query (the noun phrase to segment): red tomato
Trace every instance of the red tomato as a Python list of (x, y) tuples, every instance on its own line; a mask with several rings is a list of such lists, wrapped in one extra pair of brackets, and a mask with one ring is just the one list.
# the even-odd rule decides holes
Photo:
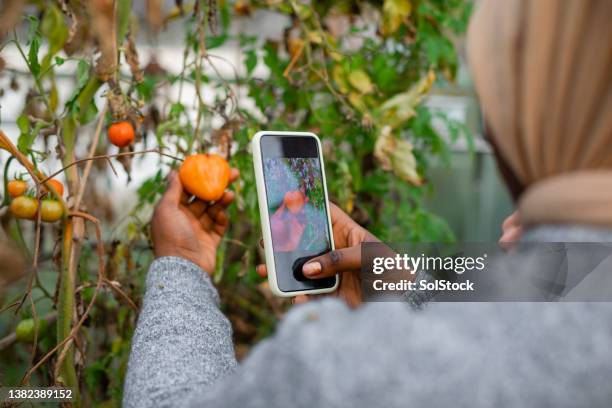
[(130, 145), (134, 140), (134, 129), (131, 123), (127, 121), (121, 121), (112, 124), (108, 130), (108, 136), (111, 143), (116, 146), (120, 148)]

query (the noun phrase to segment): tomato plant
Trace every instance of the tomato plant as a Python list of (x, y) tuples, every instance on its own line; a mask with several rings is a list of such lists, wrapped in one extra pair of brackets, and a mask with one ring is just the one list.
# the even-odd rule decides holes
[[(444, 222), (423, 208), (422, 199), (429, 189), (428, 170), (431, 160), (449, 161), (449, 148), (434, 122), (446, 124), (453, 140), (463, 135), (463, 127), (422, 102), (433, 85), (453, 82), (459, 63), (452, 39), (463, 34), (471, 8), (469, 0), (299, 1), (178, 1), (171, 7), (162, 2), (147, 2), (146, 14), (139, 19), (137, 1), (14, 1), (0, 10), (0, 83), (5, 97), (23, 95), (13, 131), (0, 115), (0, 159), (4, 174), (4, 194), (0, 213), (3, 245), (10, 243), (32, 267), (11, 273), (13, 282), (0, 292), (0, 358), (4, 384), (41, 386), (64, 385), (77, 390), (76, 406), (119, 405), (130, 344), (144, 288), (145, 275), (152, 256), (148, 224), (150, 211), (166, 188), (166, 174), (179, 167), (181, 179), (190, 192), (210, 201), (220, 196), (229, 178), (229, 165), (239, 168), (242, 178), (232, 186), (237, 200), (230, 210), (231, 228), (219, 248), (214, 278), (234, 330), (239, 357), (255, 342), (271, 333), (288, 304), (271, 296), (264, 279), (255, 272), (255, 265), (262, 262), (257, 201), (249, 141), (261, 129), (313, 131), (321, 137), (330, 198), (373, 233), (389, 241), (452, 241), (452, 233)], [(182, 33), (180, 68), (173, 69), (157, 48), (167, 28)], [(277, 36), (253, 35), (240, 29), (264, 10), (283, 31)], [(49, 322), (30, 344), (17, 343), (11, 335), (20, 320)], [(12, 199), (7, 192), (8, 177), (18, 173), (30, 185), (30, 193)], [(118, 176), (137, 191), (131, 202), (109, 188), (109, 178)], [(240, 57), (236, 65), (224, 57), (223, 47), (238, 47)], [(154, 171), (142, 162), (144, 156), (157, 158)], [(318, 190), (323, 187), (305, 176), (303, 182)], [(289, 200), (296, 209), (301, 200), (295, 195)], [(52, 184), (58, 196), (47, 191)]]

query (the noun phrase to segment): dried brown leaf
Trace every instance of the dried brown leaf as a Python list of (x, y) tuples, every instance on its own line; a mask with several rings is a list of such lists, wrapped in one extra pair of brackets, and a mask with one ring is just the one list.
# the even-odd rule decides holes
[(391, 171), (401, 179), (409, 182), (414, 185), (421, 185), (423, 181), (417, 170), (417, 163), (413, 153), (413, 146), (408, 140), (400, 139), (393, 136), (391, 126), (385, 126), (381, 130), (375, 145), (374, 154), (376, 158), (381, 164), (382, 169), (386, 171)]
[(122, 94), (120, 89), (117, 87), (112, 91), (107, 93), (107, 97), (111, 114), (114, 119), (120, 119), (122, 120), (128, 117), (129, 112), (131, 108), (127, 102), (125, 96)]
[(218, 10), (217, 0), (208, 0), (208, 6), (207, 15), (209, 27), (211, 32), (216, 35), (218, 31), (218, 17), (217, 8)]
[(114, 20), (114, 3), (110, 0), (96, 0), (88, 3), (92, 26), (98, 45), (101, 54), (96, 63), (95, 71), (99, 78), (104, 81), (111, 79), (117, 68), (117, 63), (116, 42)]
[(135, 44), (133, 36), (131, 30), (127, 36), (125, 47), (125, 55), (133, 77), (136, 82), (142, 82), (144, 78), (144, 74), (142, 69), (140, 69), (139, 56)]
[(145, 66), (144, 70), (144, 74), (148, 75), (149, 76), (163, 76), (167, 74), (167, 72), (159, 63), (156, 56), (152, 55), (150, 59), (148, 64)]

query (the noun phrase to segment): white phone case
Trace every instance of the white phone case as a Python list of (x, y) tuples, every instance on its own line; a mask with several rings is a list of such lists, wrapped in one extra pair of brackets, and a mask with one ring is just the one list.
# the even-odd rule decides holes
[(260, 214), (268, 279), (271, 290), (275, 295), (283, 297), (291, 297), (303, 294), (317, 294), (333, 292), (337, 289), (339, 282), (338, 276), (335, 277), (335, 283), (333, 287), (328, 288), (286, 292), (280, 290), (278, 286), (277, 281), (272, 242), (272, 238), (263, 170), (262, 155), (260, 144), (260, 140), (263, 135), (304, 136), (309, 136), (314, 138), (317, 143), (322, 175), (324, 195), (327, 214), (328, 228), (330, 235), (330, 241), (331, 249), (334, 250), (334, 243), (325, 175), (321, 144), (319, 139), (315, 134), (308, 132), (265, 131), (261, 131), (256, 133), (251, 142)]

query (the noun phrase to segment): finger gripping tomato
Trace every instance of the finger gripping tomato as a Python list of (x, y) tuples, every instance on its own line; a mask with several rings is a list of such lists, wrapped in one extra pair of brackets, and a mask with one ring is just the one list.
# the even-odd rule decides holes
[(27, 196), (19, 196), (12, 201), (10, 205), (10, 210), (12, 214), (18, 218), (23, 219), (33, 219), (35, 216), (38, 208), (38, 204), (37, 200), (31, 197)]
[(8, 194), (12, 197), (17, 197), (21, 196), (26, 192), (27, 188), (27, 184), (25, 181), (21, 180), (11, 180), (7, 185)]
[(304, 194), (298, 190), (290, 191), (285, 194), (284, 198), (284, 202), (287, 207), (291, 213), (295, 214), (299, 212), (302, 208), (305, 202)]
[(181, 166), (179, 172), (180, 179), (184, 187), (188, 192), (205, 201), (214, 201), (218, 200), (222, 197), (230, 179), (230, 167), (226, 160), (220, 156), (215, 154), (196, 154), (187, 157)]
[(63, 208), (60, 202), (56, 200), (49, 199), (45, 199), (41, 201), (41, 220), (45, 222), (56, 222), (62, 217), (63, 213)]
[(120, 148), (125, 147), (131, 144), (134, 140), (134, 129), (131, 123), (127, 121), (121, 121), (112, 124), (108, 130), (108, 136), (111, 143), (116, 146)]

